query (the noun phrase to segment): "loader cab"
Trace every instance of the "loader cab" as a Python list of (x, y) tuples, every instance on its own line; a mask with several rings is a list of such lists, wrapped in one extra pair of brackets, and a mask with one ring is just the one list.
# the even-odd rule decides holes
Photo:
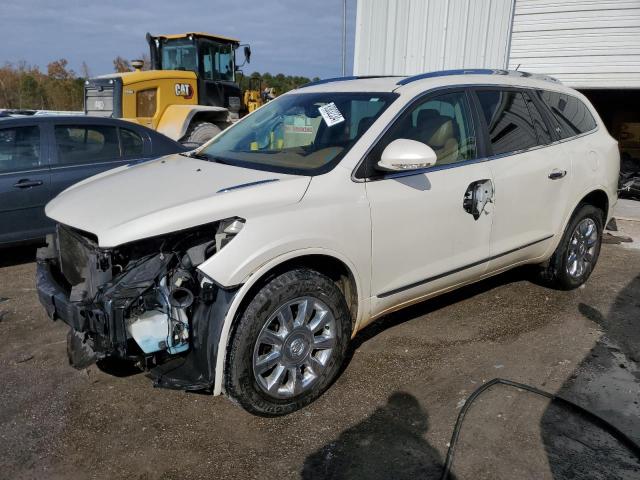
[[(227, 107), (231, 112), (239, 111), (241, 94), (240, 89), (236, 82), (236, 62), (235, 53), (239, 45), (239, 40), (213, 35), (201, 33), (185, 33), (187, 34), (154, 36), (147, 34), (147, 38), (150, 48), (152, 67), (157, 70), (172, 70), (191, 71), (197, 74), (198, 81), (197, 103), (201, 105)], [(250, 49), (245, 47), (245, 62), (250, 54)]]

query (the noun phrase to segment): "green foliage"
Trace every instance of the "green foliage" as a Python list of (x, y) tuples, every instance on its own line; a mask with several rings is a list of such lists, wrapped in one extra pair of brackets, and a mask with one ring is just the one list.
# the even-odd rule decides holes
[(41, 72), (37, 66), (30, 66), (23, 62), (17, 64), (5, 63), (0, 69), (0, 108), (17, 109), (79, 110), (83, 110), (84, 86), (83, 88), (84, 79), (78, 77), (74, 71), (68, 67), (67, 59), (59, 59), (48, 64), (46, 73)]
[[(238, 81), (243, 91), (249, 88), (249, 78), (261, 78), (261, 91), (268, 87), (273, 87), (278, 95), (285, 93), (290, 90), (297, 88), (312, 81), (309, 78), (301, 76), (291, 76), (280, 73), (274, 76), (268, 72), (261, 74), (258, 72), (254, 72), (248, 76), (238, 75)], [(319, 78), (314, 77), (314, 81)]]

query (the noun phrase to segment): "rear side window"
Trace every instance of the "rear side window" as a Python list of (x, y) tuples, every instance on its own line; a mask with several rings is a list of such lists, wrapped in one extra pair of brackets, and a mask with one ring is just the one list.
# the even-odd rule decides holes
[(502, 90), (480, 90), (476, 92), (481, 106), (482, 112), (487, 123), (490, 141), (494, 155), (503, 154), (535, 147), (538, 143), (533, 120), (529, 112), (522, 93), (514, 91)]
[(596, 128), (596, 121), (584, 103), (577, 98), (570, 95), (554, 92), (540, 90), (535, 93), (549, 109), (552, 114), (552, 120), (556, 131), (562, 139), (582, 134), (590, 131)]
[(43, 166), (40, 149), (40, 134), (39, 127), (35, 126), (20, 127), (3, 129), (0, 130), (0, 173), (5, 172), (27, 170)]
[(535, 131), (538, 138), (538, 143), (541, 145), (546, 145), (553, 142), (553, 137), (546, 123), (543, 119), (542, 115), (535, 103), (525, 91), (524, 95), (529, 112), (533, 120)]
[(139, 134), (131, 130), (124, 128), (120, 128), (120, 133), (122, 148), (122, 153), (123, 157), (127, 158), (136, 157), (142, 157), (144, 153), (144, 145), (143, 140)]
[(120, 151), (116, 127), (98, 125), (94, 126), (85, 126), (59, 125), (55, 127), (55, 137), (57, 146), (58, 160), (58, 164), (78, 164), (100, 162), (115, 160), (120, 159)]

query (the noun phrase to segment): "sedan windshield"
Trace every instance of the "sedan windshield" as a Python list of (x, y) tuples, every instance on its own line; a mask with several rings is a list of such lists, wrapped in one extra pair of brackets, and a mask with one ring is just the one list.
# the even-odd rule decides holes
[(223, 133), (196, 154), (212, 160), (239, 166), (283, 173), (314, 175), (326, 172), (333, 168), (362, 135), (398, 95), (390, 93), (345, 93), (324, 92), (320, 93), (297, 93), (285, 95), (267, 104)]

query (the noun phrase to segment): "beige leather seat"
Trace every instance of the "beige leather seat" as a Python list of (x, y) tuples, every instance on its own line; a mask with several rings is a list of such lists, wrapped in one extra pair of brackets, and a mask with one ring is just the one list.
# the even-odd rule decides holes
[(457, 127), (452, 118), (440, 114), (437, 110), (431, 109), (419, 111), (412, 138), (428, 145), (435, 151), (438, 159), (437, 164), (445, 164), (457, 161), (459, 156), (459, 143)]

